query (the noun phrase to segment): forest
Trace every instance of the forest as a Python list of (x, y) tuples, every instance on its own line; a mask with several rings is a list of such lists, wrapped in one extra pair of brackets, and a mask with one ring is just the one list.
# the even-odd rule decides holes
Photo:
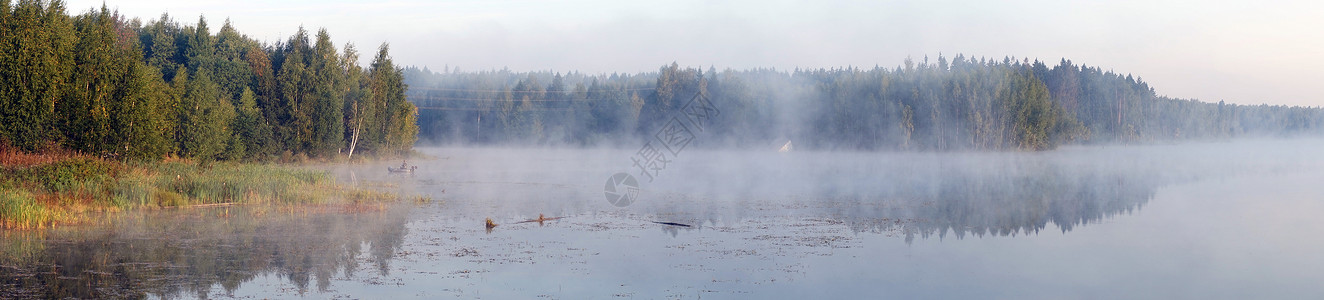
[(1065, 144), (1126, 143), (1268, 135), (1320, 134), (1324, 120), (1321, 108), (1213, 103), (1162, 96), (1140, 78), (1095, 66), (1078, 65), (1065, 58), (1052, 67), (1040, 60), (936, 56), (893, 67), (776, 70), (772, 69), (723, 70), (665, 65), (654, 72), (591, 75), (575, 72), (489, 70), (472, 72), (396, 66), (384, 43), (368, 67), (359, 66), (359, 54), (352, 43), (338, 48), (324, 28), (314, 34), (302, 28), (286, 40), (267, 43), (242, 35), (227, 21), (213, 34), (205, 18), (183, 26), (166, 14), (145, 23), (103, 8), (71, 16), (60, 1), (3, 1), (0, 6), (0, 143), (29, 152), (57, 148), (121, 159), (180, 157), (207, 160), (272, 160), (367, 153), (393, 155), (407, 152), (417, 139), (442, 144), (594, 145), (627, 143), (651, 136), (695, 100), (711, 104), (712, 116), (703, 127), (690, 130), (704, 134), (700, 146), (776, 148), (789, 141), (808, 149), (952, 151), (969, 150), (1046, 150)]
[(520, 73), (504, 70), (468, 72), (448, 68), (438, 72), (427, 68), (405, 67), (404, 75), (410, 101), (419, 106), (420, 139), (436, 143), (483, 144), (596, 145), (650, 138), (669, 119), (686, 114), (685, 105), (696, 99), (708, 100), (714, 109), (710, 123), (690, 130), (703, 136), (695, 142), (706, 146), (775, 149), (792, 140), (797, 149), (945, 151), (980, 150), (1048, 150), (1064, 144), (1141, 143), (1162, 141), (1324, 133), (1324, 111), (1319, 108), (1215, 103), (1161, 96), (1143, 80), (1096, 66), (1078, 65), (1066, 59), (1051, 67), (1039, 60), (1005, 58), (998, 60), (958, 55), (950, 59), (940, 54), (935, 61), (926, 56), (919, 63), (907, 58), (901, 67), (798, 69), (789, 72), (772, 69), (734, 70), (683, 68), (674, 62), (655, 71), (636, 74), (593, 75), (544, 71)]
[(393, 63), (387, 44), (380, 45), (369, 67), (359, 66), (359, 54), (352, 43), (338, 48), (324, 28), (312, 35), (302, 28), (286, 40), (267, 44), (239, 33), (227, 20), (214, 34), (205, 17), (195, 23), (182, 25), (165, 13), (155, 20), (128, 19), (104, 7), (70, 16), (62, 1), (0, 0), (0, 146), (31, 152), (65, 149), (112, 159), (151, 159), (178, 157), (202, 160), (266, 161), (302, 157), (327, 157), (357, 152), (379, 155), (397, 155), (411, 150), (416, 138), (416, 108), (406, 101), (402, 70)]

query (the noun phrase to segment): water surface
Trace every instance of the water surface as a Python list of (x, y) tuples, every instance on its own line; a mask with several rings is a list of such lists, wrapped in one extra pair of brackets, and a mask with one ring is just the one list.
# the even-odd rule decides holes
[[(970, 298), (1304, 298), (1323, 293), (1324, 247), (1324, 222), (1313, 216), (1324, 207), (1324, 159), (1317, 157), (1318, 140), (1260, 140), (1172, 145), (1071, 147), (1044, 153), (862, 153), (684, 150), (649, 180), (631, 164), (637, 149), (564, 149), (422, 148), (435, 159), (410, 161), (420, 167), (415, 174), (388, 174), (385, 164), (328, 167), (343, 182), (432, 197), (431, 203), (409, 202), (364, 212), (337, 208), (297, 209), (238, 207), (125, 213), (105, 228), (6, 233), (4, 275), (7, 295), (68, 296), (380, 298), (805, 298), (809, 297)], [(637, 200), (624, 208), (615, 206), (604, 197), (604, 182), (617, 171), (631, 173), (641, 182)], [(500, 225), (489, 230), (483, 224), (488, 217)], [(540, 216), (562, 219), (527, 222)]]

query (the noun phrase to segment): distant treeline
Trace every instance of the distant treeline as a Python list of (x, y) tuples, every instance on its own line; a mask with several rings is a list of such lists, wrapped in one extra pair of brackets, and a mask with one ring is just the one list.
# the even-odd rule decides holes
[(406, 101), (402, 71), (394, 65), (383, 43), (371, 65), (365, 69), (358, 65), (358, 53), (351, 44), (337, 50), (326, 31), (320, 30), (313, 41), (302, 27), (286, 41), (268, 45), (240, 34), (227, 21), (214, 36), (203, 18), (194, 25), (181, 26), (166, 15), (145, 24), (137, 19), (128, 20), (104, 7), (75, 16), (67, 15), (62, 1), (0, 0), (0, 99), (0, 143), (32, 151), (61, 147), (111, 158), (158, 158), (169, 155), (201, 159), (260, 160), (301, 155), (323, 157), (350, 151), (391, 154), (409, 150), (416, 139), (416, 109)]
[(681, 108), (699, 94), (719, 109), (696, 142), (719, 146), (779, 147), (788, 140), (801, 148), (871, 150), (893, 149), (908, 150), (1050, 149), (1065, 143), (1126, 143), (1186, 139), (1212, 139), (1251, 135), (1283, 135), (1324, 132), (1324, 111), (1319, 108), (1211, 103), (1158, 96), (1147, 82), (1097, 67), (1079, 66), (1065, 59), (1053, 68), (1038, 60), (968, 58), (960, 54), (950, 60), (940, 55), (933, 63), (926, 57), (917, 64), (909, 59), (896, 68), (795, 70), (791, 72), (766, 69), (707, 71), (670, 64), (653, 73), (598, 75), (498, 71), (464, 72), (449, 69), (439, 72), (411, 67), (404, 69), (410, 100), (420, 107), (421, 139), (444, 143), (526, 143), (588, 145), (651, 136), (670, 118), (682, 115)]

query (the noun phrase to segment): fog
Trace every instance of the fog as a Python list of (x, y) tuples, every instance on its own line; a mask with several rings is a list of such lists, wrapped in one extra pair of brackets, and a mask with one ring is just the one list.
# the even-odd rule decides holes
[(409, 67), (404, 70), (409, 100), (418, 107), (419, 145), (463, 145), (582, 146), (638, 144), (660, 137), (702, 138), (695, 146), (716, 149), (767, 149), (792, 141), (798, 149), (827, 150), (940, 151), (991, 150), (1048, 150), (1071, 144), (1136, 144), (1171, 141), (1204, 141), (1246, 137), (1312, 135), (1324, 134), (1324, 111), (1318, 108), (1258, 105), (1242, 105), (1163, 97), (1148, 83), (1133, 76), (1062, 60), (1055, 63), (1029, 59), (972, 57), (960, 54), (908, 60), (894, 67), (778, 70), (769, 69), (723, 70), (664, 65), (656, 72), (602, 75), (577, 73), (492, 71), (472, 72)]
[[(421, 170), (411, 175), (386, 175), (381, 164), (335, 169), (340, 178), (367, 185), (392, 183), (407, 191), (435, 196), (443, 203), (414, 225), (427, 234), (457, 234), (462, 241), (427, 249), (441, 253), (461, 253), (469, 263), (441, 260), (431, 267), (491, 270), (475, 277), (500, 282), (517, 278), (533, 291), (570, 287), (569, 295), (594, 295), (609, 291), (662, 296), (702, 284), (716, 293), (855, 297), (885, 290), (918, 298), (999, 295), (1012, 298), (1167, 295), (1177, 297), (1254, 291), (1288, 297), (1312, 294), (1317, 288), (1291, 276), (1324, 263), (1303, 251), (1324, 246), (1304, 238), (1324, 231), (1324, 227), (1307, 210), (1319, 205), (1313, 200), (1324, 192), (1310, 182), (1324, 181), (1324, 159), (1317, 154), (1324, 140), (1306, 139), (1259, 139), (1143, 145), (1070, 146), (1046, 152), (884, 152), (685, 149), (650, 179), (633, 164), (640, 147), (562, 148), (514, 147), (451, 147), (418, 149), (436, 159), (414, 159)], [(626, 205), (619, 205), (607, 191), (618, 171), (632, 175), (638, 182), (638, 194)], [(622, 288), (599, 288), (560, 280), (522, 277), (523, 272), (549, 272), (623, 283)], [(481, 283), (474, 289), (493, 294), (516, 296), (529, 294)], [(479, 228), (486, 217), (501, 224), (485, 232)], [(522, 223), (541, 216), (565, 218), (554, 221)], [(484, 237), (480, 243), (468, 243), (465, 232)], [(466, 284), (478, 279), (445, 280), (443, 285)], [(1263, 256), (1264, 251), (1287, 251), (1288, 256)], [(528, 267), (492, 267), (491, 261)], [(1247, 275), (1281, 280), (1252, 280)]]
[[(1316, 58), (1324, 40), (1318, 2), (1058, 1), (963, 2), (959, 1), (756, 1), (532, 2), (524, 1), (258, 2), (123, 1), (69, 1), (70, 14), (105, 5), (134, 27), (166, 13), (188, 25), (202, 19), (230, 25), (273, 48), (298, 30), (326, 29), (334, 44), (369, 49), (388, 43), (393, 66), (399, 66), (410, 105), (389, 104), (373, 114), (418, 118), (419, 141), (404, 161), (362, 160), (300, 167), (326, 171), (345, 185), (401, 195), (402, 202), (368, 204), (357, 202), (298, 206), (229, 204), (105, 213), (86, 226), (0, 232), (0, 298), (782, 298), (993, 298), (1014, 299), (1143, 298), (1309, 298), (1324, 294), (1324, 240), (1324, 202), (1324, 102), (1316, 88), (1324, 61)], [(341, 118), (331, 115), (310, 128), (288, 130), (296, 139), (317, 132), (322, 145), (290, 144), (339, 156)], [(319, 63), (316, 72), (296, 73), (275, 99), (297, 104), (307, 95), (336, 113), (340, 99), (298, 91), (298, 76), (332, 70)], [(395, 141), (350, 142), (370, 157), (411, 143), (409, 120), (387, 132)], [(362, 121), (357, 101), (344, 103)], [(250, 67), (273, 61), (244, 58)], [(226, 61), (243, 67), (236, 51)], [(360, 66), (375, 56), (358, 55)]]
[[(1311, 150), (1324, 145), (1319, 139), (1254, 139), (1248, 140), (1131, 146), (1072, 146), (1049, 152), (886, 153), (829, 151), (724, 150), (688, 149), (675, 156), (663, 169), (644, 172), (634, 162), (640, 147), (580, 149), (572, 148), (420, 148), (435, 159), (410, 161), (423, 169), (407, 178), (385, 175), (374, 167), (349, 167), (336, 171), (344, 178), (359, 182), (404, 182), (401, 186), (415, 192), (440, 196), (465, 218), (492, 217), (503, 220), (535, 219), (539, 214), (569, 216), (627, 214), (641, 221), (662, 221), (720, 227), (750, 219), (773, 217), (825, 218), (844, 222), (856, 232), (898, 232), (909, 236), (944, 236), (1033, 234), (1046, 229), (1064, 231), (1140, 210), (1164, 187), (1195, 182), (1318, 171), (1324, 160)], [(604, 182), (618, 172), (629, 174), (639, 182), (638, 196), (631, 204), (618, 208), (603, 197)]]
[[(95, 231), (69, 227), (29, 234), (5, 233), (2, 296), (264, 298), (365, 296), (396, 297), (524, 298), (537, 296), (581, 298), (610, 295), (681, 298), (737, 296), (768, 297), (865, 297), (883, 292), (907, 298), (959, 298), (985, 296), (1000, 298), (1198, 298), (1237, 295), (1295, 298), (1318, 294), (1324, 244), (1313, 238), (1324, 233), (1324, 226), (1314, 214), (1323, 206), (1324, 159), (1318, 155), (1324, 139), (1302, 138), (1136, 145), (1070, 146), (1047, 152), (876, 152), (686, 148), (655, 173), (643, 174), (633, 163), (641, 147), (419, 147), (424, 156), (403, 162), (419, 168), (411, 174), (386, 171), (400, 162), (319, 166), (344, 183), (405, 194), (412, 200), (389, 206), (333, 205), (304, 208), (244, 206), (118, 213)], [(622, 182), (610, 180), (620, 172), (634, 177), (638, 190), (627, 203), (619, 202)], [(488, 218), (498, 225), (484, 228)]]

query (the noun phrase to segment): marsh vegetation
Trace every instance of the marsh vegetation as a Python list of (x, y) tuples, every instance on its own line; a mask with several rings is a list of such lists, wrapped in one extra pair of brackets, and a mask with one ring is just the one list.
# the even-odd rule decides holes
[(187, 160), (168, 160), (157, 162), (120, 162), (79, 154), (54, 154), (36, 155), (9, 150), (0, 152), (0, 184), (1, 188), (0, 219), (5, 229), (32, 229), (91, 222), (95, 222), (99, 212), (207, 205), (258, 204), (319, 204), (333, 202), (379, 202), (396, 200), (396, 195), (378, 191), (338, 185), (324, 172), (303, 168), (270, 164), (247, 164), (220, 162), (204, 164)]

